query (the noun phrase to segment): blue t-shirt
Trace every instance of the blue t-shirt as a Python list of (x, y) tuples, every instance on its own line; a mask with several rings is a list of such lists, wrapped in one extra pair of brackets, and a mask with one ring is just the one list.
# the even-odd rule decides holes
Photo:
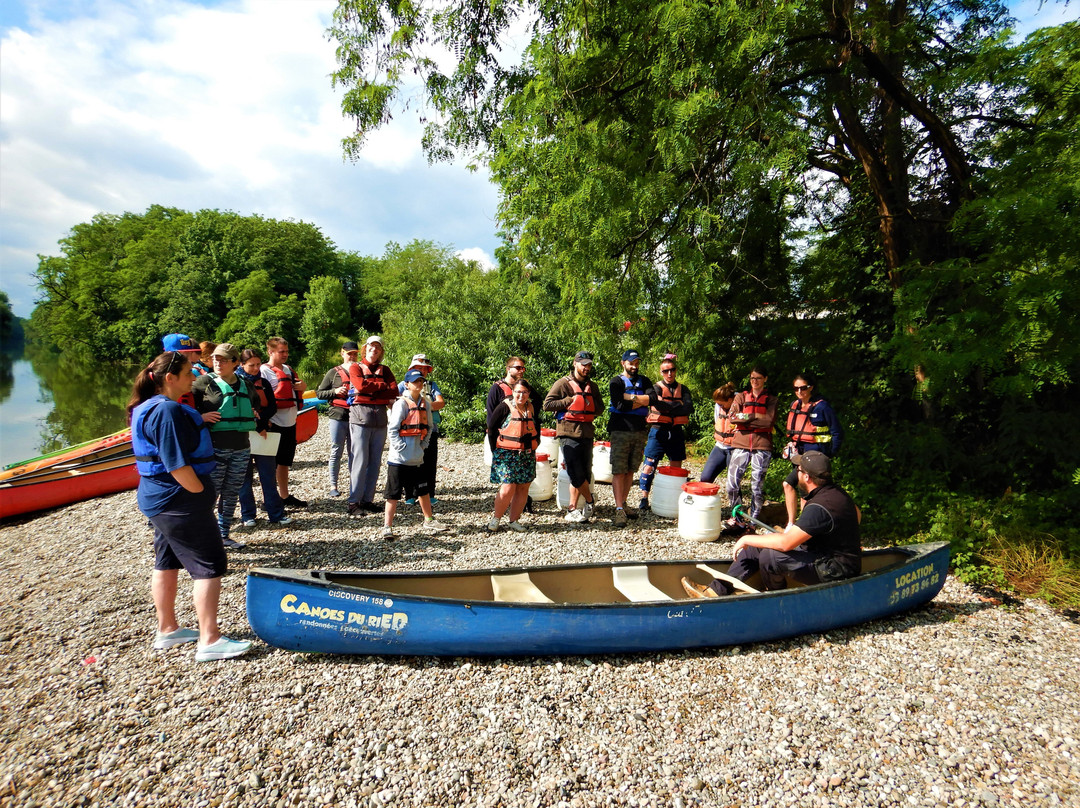
[[(157, 448), (156, 454), (169, 473), (192, 463), (188, 458), (195, 454), (200, 442), (200, 429), (181, 405), (164, 396), (157, 396), (136, 407), (132, 416), (142, 408), (153, 407), (141, 421), (142, 434)], [(148, 477), (140, 476), (137, 498), (139, 510), (149, 518), (162, 512), (179, 497), (202, 496), (193, 495), (181, 486), (170, 473)], [(209, 477), (200, 477), (206, 487), (209, 483)]]

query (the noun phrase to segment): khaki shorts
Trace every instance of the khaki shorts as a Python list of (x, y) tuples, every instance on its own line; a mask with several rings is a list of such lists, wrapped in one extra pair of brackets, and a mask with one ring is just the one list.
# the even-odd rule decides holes
[(613, 474), (634, 473), (640, 466), (644, 456), (644, 451), (649, 435), (648, 429), (634, 432), (626, 431), (611, 431), (610, 436), (610, 457)]

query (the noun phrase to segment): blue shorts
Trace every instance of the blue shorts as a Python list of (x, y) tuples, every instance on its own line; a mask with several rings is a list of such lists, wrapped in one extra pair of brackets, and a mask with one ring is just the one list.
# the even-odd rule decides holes
[(659, 465), (659, 461), (666, 456), (670, 461), (681, 462), (687, 458), (685, 437), (681, 426), (652, 427), (645, 449), (644, 456), (647, 462), (652, 461), (654, 465)]

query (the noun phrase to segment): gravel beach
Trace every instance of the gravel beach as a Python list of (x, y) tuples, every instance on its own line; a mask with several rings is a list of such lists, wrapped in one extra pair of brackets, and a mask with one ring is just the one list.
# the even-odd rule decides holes
[[(1040, 602), (995, 598), (950, 578), (934, 603), (889, 620), (779, 642), (706, 651), (647, 655), (495, 660), (352, 657), (293, 654), (257, 643), (248, 657), (196, 664), (191, 644), (157, 653), (151, 649), (155, 624), (150, 595), (151, 535), (130, 491), (0, 526), (0, 806), (655, 806), (1080, 806), (1080, 625)], [(230, 553), (230, 572), (224, 580), (220, 623), (229, 637), (255, 639), (245, 620), (245, 573), (248, 567), (430, 569), (729, 555), (731, 544), (699, 544), (681, 539), (672, 522), (653, 516), (613, 528), (610, 487), (599, 486), (600, 518), (588, 525), (569, 525), (545, 502), (524, 534), (485, 531), (493, 494), (479, 446), (441, 444), (437, 514), (452, 530), (436, 537), (419, 532), (419, 508), (402, 506), (393, 543), (374, 538), (382, 517), (348, 519), (343, 499), (328, 499), (326, 425), (299, 449), (291, 489), (310, 504), (287, 529), (273, 530), (264, 522), (233, 534), (249, 548)], [(181, 623), (194, 625), (190, 580), (181, 572)]]

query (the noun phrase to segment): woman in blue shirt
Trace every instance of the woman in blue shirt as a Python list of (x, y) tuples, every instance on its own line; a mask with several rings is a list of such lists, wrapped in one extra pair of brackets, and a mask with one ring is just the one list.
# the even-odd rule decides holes
[[(137, 497), (139, 508), (154, 527), (155, 561), (151, 587), (159, 625), (153, 648), (160, 650), (197, 640), (196, 661), (233, 658), (249, 651), (250, 641), (234, 641), (222, 636), (216, 624), (222, 579), (228, 564), (213, 509), (215, 494), (209, 475), (214, 466), (213, 447), (198, 410), (178, 402), (181, 396), (189, 393), (194, 380), (187, 357), (174, 350), (160, 355), (137, 375), (127, 409), (131, 420), (133, 446), (140, 478)], [(179, 569), (185, 568), (193, 579), (193, 597), (199, 624), (198, 631), (180, 627), (175, 612)]]

